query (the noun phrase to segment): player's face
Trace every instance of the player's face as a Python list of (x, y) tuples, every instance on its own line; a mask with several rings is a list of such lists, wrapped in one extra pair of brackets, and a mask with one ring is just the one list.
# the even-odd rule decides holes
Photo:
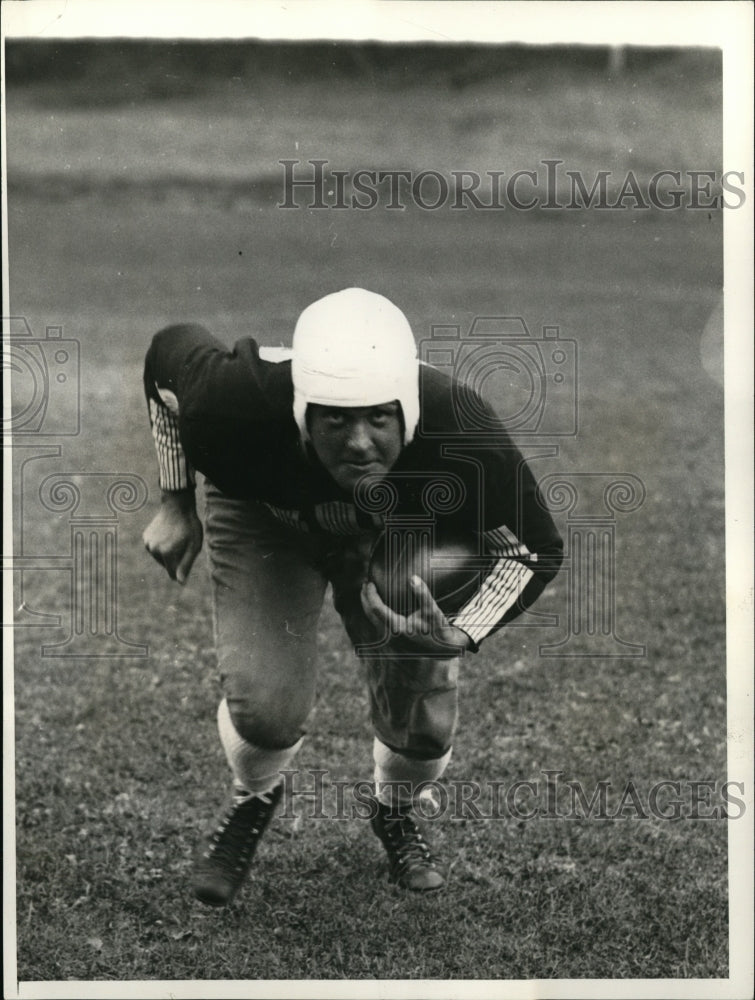
[(361, 477), (367, 474), (385, 474), (393, 467), (401, 451), (403, 430), (400, 405), (396, 400), (388, 403), (367, 407), (330, 407), (311, 403), (308, 410), (308, 427), (313, 448), (323, 466), (342, 489), (352, 491)]

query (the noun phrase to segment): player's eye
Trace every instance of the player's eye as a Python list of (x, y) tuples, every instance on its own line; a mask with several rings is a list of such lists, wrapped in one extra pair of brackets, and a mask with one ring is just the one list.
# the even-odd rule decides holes
[(396, 412), (395, 406), (387, 406), (374, 409), (370, 413), (370, 422), (377, 427), (383, 427), (395, 416)]

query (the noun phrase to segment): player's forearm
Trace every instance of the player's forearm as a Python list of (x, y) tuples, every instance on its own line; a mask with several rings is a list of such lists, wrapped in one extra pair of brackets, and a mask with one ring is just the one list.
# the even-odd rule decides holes
[(452, 618), (452, 624), (465, 632), (477, 646), (491, 633), (522, 594), (534, 575), (532, 570), (521, 561), (512, 559), (499, 559), (494, 569), (483, 581), (479, 589), (461, 610)]
[(548, 583), (557, 573), (563, 557), (562, 547), (559, 539), (536, 554), (529, 553), (525, 558), (500, 558), (491, 574), (483, 580), (480, 589), (453, 619), (453, 624), (467, 633), (472, 643), (471, 648), (476, 651), (482, 641), (519, 616), (538, 599)]
[(193, 491), (196, 483), (194, 472), (184, 453), (179, 434), (178, 414), (170, 411), (167, 406), (150, 398), (149, 403), (150, 422), (158, 465), (160, 486), (164, 493), (175, 493), (181, 491)]

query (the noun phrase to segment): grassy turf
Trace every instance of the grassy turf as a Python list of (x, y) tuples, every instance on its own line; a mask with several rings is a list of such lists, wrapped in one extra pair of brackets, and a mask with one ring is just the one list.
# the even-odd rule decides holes
[[(189, 317), (209, 324), (225, 339), (262, 331), (268, 343), (287, 342), (296, 313), (320, 292), (355, 282), (385, 292), (405, 307), (419, 335), (434, 323), (469, 324), (476, 314), (518, 313), (536, 330), (545, 322), (579, 344), (580, 434), (562, 442), (560, 455), (535, 462), (539, 476), (558, 471), (630, 473), (642, 479), (648, 495), (640, 510), (617, 518), (617, 618), (620, 637), (648, 646), (643, 659), (562, 659), (539, 656), (538, 647), (561, 637), (564, 627), (511, 629), (466, 662), (462, 682), (462, 723), (448, 782), (537, 780), (547, 768), (592, 787), (605, 778), (619, 791), (630, 778), (645, 791), (657, 780), (725, 779), (725, 675), (723, 559), (723, 392), (701, 365), (702, 335), (722, 284), (721, 217), (704, 213), (508, 214), (279, 212), (267, 197), (226, 203), (215, 188), (183, 190), (168, 183), (118, 190), (107, 170), (91, 189), (70, 194), (39, 181), (57, 168), (50, 153), (39, 153), (10, 202), (11, 306), (38, 330), (57, 322), (82, 343), (82, 435), (65, 442), (62, 456), (29, 466), (23, 524), (28, 552), (66, 554), (69, 525), (35, 505), (34, 483), (54, 470), (135, 472), (151, 485), (147, 508), (119, 519), (119, 609), (122, 637), (150, 644), (147, 660), (62, 660), (40, 656), (40, 644), (62, 638), (65, 630), (16, 630), (17, 788), (19, 975), (23, 980), (84, 979), (723, 977), (727, 974), (726, 824), (720, 820), (449, 818), (430, 824), (432, 837), (453, 866), (449, 887), (433, 899), (407, 898), (387, 884), (379, 846), (363, 821), (312, 819), (278, 819), (263, 844), (252, 881), (233, 908), (214, 914), (193, 903), (188, 890), (192, 850), (224, 799), (226, 774), (212, 721), (217, 700), (205, 566), (198, 565), (186, 590), (178, 590), (145, 557), (138, 538), (156, 504), (155, 472), (139, 380), (144, 348), (154, 328)], [(299, 766), (328, 769), (328, 781), (370, 776), (370, 741), (364, 685), (333, 610), (327, 605), (322, 620), (319, 696)], [(30, 573), (27, 600), (36, 610), (66, 612), (64, 572)], [(537, 607), (564, 616), (568, 577), (563, 572)], [(97, 115), (76, 126), (95, 142)], [(482, 169), (500, 167), (480, 154), (483, 143), (472, 151)], [(531, 153), (549, 156), (543, 129)]]

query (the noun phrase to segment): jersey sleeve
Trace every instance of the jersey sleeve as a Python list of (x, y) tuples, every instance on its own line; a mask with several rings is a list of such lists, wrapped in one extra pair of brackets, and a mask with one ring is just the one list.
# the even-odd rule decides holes
[(196, 483), (195, 473), (185, 455), (179, 436), (178, 409), (172, 410), (170, 406), (150, 398), (148, 402), (150, 422), (158, 463), (160, 489), (167, 492), (172, 492), (194, 488)]
[(160, 489), (170, 492), (194, 488), (196, 483), (195, 472), (185, 453), (180, 434), (180, 415), (192, 385), (188, 375), (198, 359), (214, 350), (225, 350), (224, 346), (201, 327), (177, 326), (165, 329), (154, 337), (146, 356), (144, 372), (144, 387), (147, 400), (150, 424), (158, 463)]
[(483, 545), (487, 554), (495, 558), (492, 568), (482, 581), (479, 589), (461, 610), (450, 621), (468, 635), (477, 649), (482, 641), (518, 616), (538, 598), (547, 584), (556, 575), (562, 560), (562, 546), (557, 536), (549, 545), (541, 547), (541, 552), (532, 553), (523, 542), (519, 541), (506, 524), (482, 533)]
[(160, 485), (167, 490), (192, 488), (196, 469), (226, 494), (255, 500), (274, 490), (283, 470), (288, 482), (297, 479), (292, 450), (298, 458), (298, 430), (293, 418), (290, 364), (282, 351), (273, 352), (274, 358), (262, 357), (256, 340), (246, 335), (229, 347), (201, 326), (185, 324), (166, 328), (155, 335), (145, 358), (144, 385), (160, 471)]

